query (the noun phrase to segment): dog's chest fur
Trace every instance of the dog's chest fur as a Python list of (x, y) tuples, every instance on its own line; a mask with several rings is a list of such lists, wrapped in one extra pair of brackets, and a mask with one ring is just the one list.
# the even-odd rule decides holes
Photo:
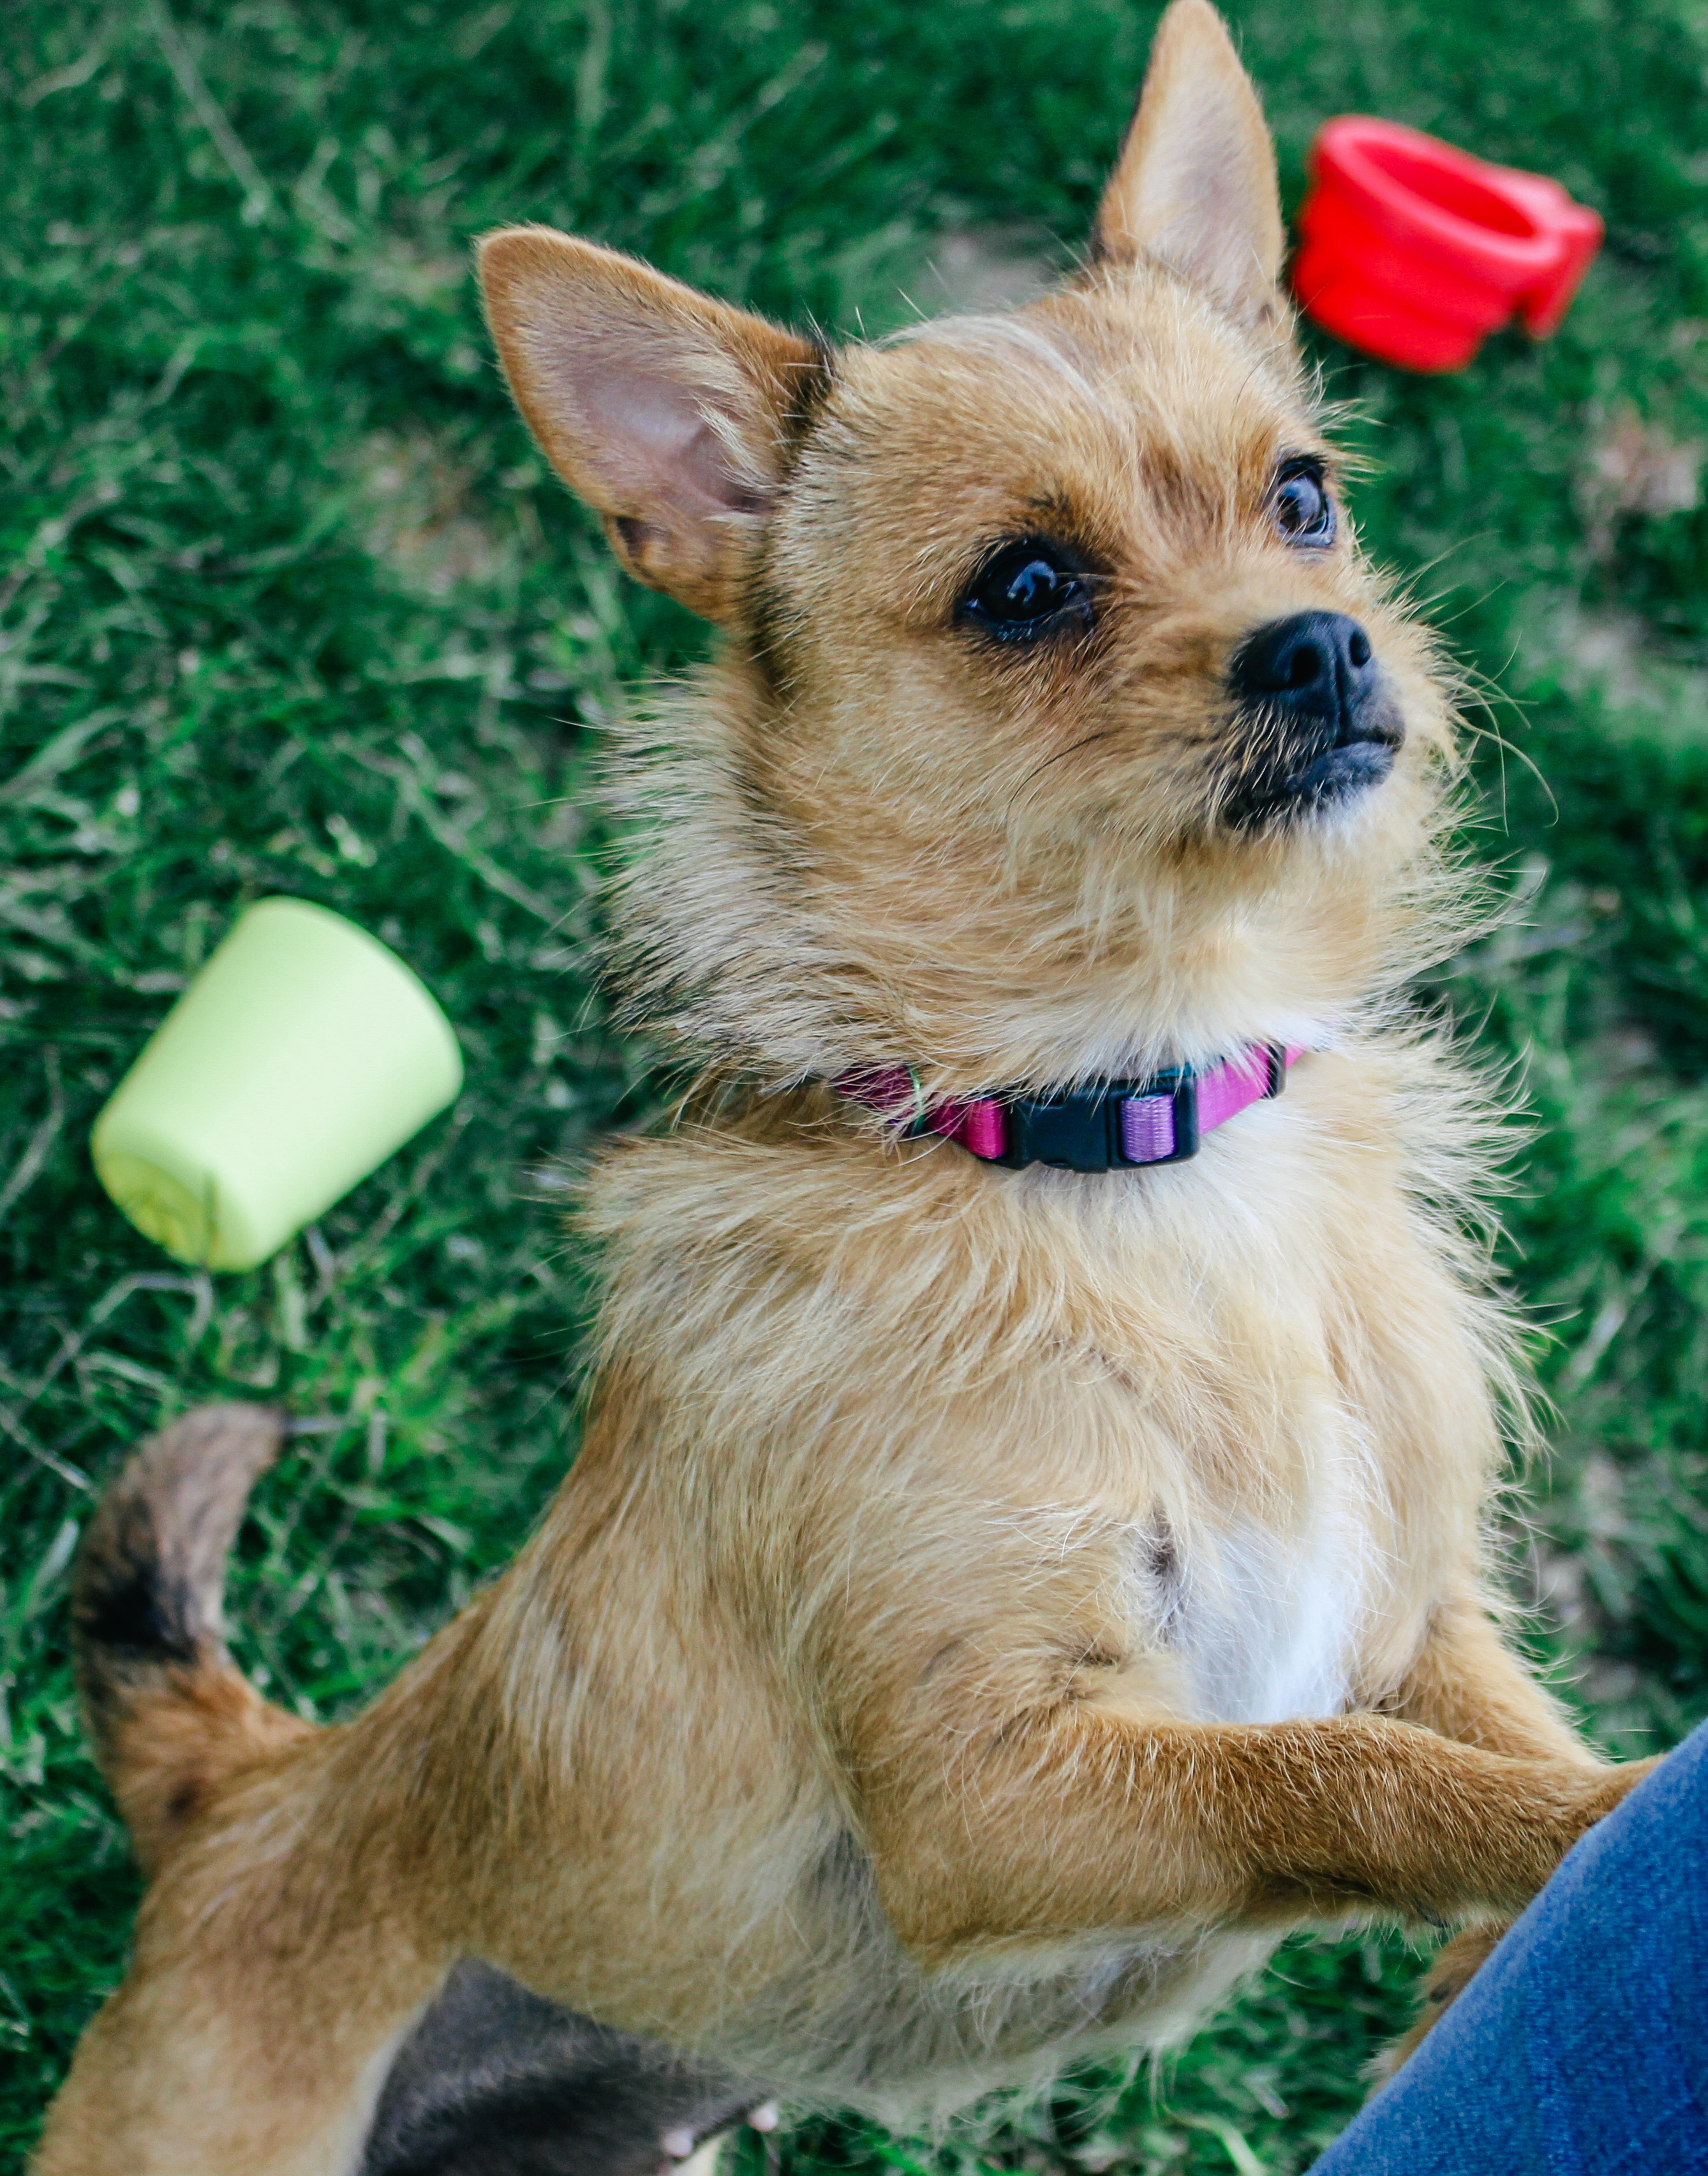
[[(1412, 1110), (1427, 1099), (1428, 1064), (1408, 1053), (1366, 1051), (1354, 1062), (1324, 1056), (1281, 1103), (1255, 1107), (1180, 1171), (1104, 1181), (985, 1172), (946, 1146), (899, 1159), (857, 1145), (803, 1152), (755, 1132), (626, 1148), (604, 1175), (601, 1210), (622, 1232), (607, 1311), (612, 1346), (646, 1370), (594, 1419), (564, 1528), (611, 1537), (596, 1603), (601, 1642), (628, 1641), (625, 1685), (695, 1723), (668, 1774), (629, 1779), (622, 1807), (652, 1828), (642, 1910), (663, 1972), (682, 1928), (715, 1948), (704, 1868), (681, 1855), (710, 1830), (727, 1841), (715, 1905), (731, 1928), (718, 2016), (683, 2021), (694, 2043), (790, 2093), (898, 2111), (1018, 2077), (1088, 2046), (1174, 2037), (1270, 1945), (1263, 1935), (1115, 1926), (936, 1977), (911, 1961), (887, 1924), (846, 1776), (869, 1727), (880, 1747), (944, 1745), (1059, 1699), (1096, 1701), (1140, 1721), (1251, 1723), (1330, 1716), (1379, 1696), (1417, 1651), (1438, 1568), (1471, 1529), (1488, 1427), (1474, 1313), (1403, 1188), (1384, 1075), (1404, 1073)], [(660, 1648), (661, 1605), (630, 1582), (648, 1559), (651, 1505), (660, 1575), (678, 1580), (686, 1547), (706, 1598), (683, 1645)], [(669, 1984), (655, 1981), (618, 2021), (672, 2016)], [(567, 1757), (586, 1776), (606, 1760), (592, 1739)], [(612, 1526), (578, 1482), (629, 1507)], [(564, 1991), (598, 2010), (600, 1990)]]
[(1193, 1721), (1250, 1723), (1332, 1716), (1346, 1706), (1352, 1646), (1363, 1601), (1365, 1538), (1330, 1475), (1318, 1496), (1301, 1509), (1302, 1531), (1281, 1533), (1243, 1519), (1202, 1532), (1193, 1557), (1171, 1565), (1172, 1587), (1160, 1612), (1140, 1608), (1134, 1631), (1159, 1636), (1179, 1662), (1180, 1709)]

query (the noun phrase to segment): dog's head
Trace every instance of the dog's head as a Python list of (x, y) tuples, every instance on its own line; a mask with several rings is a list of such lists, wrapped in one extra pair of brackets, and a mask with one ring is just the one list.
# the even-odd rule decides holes
[(636, 971), (681, 1030), (772, 1078), (910, 1063), (941, 1093), (1118, 1076), (1263, 1038), (1306, 1040), (1390, 971), (1415, 922), (1450, 732), (1428, 645), (1362, 560), (1277, 285), (1284, 243), (1270, 141), (1252, 89), (1208, 0), (1174, 0), (1081, 271), (1027, 309), (931, 323), (887, 343), (833, 351), (705, 297), (616, 253), (539, 228), (499, 232), (481, 253), (488, 317), (517, 401), (558, 473), (596, 509), (624, 566), (725, 628), (721, 658), (668, 711), (649, 757), (660, 847), (629, 889)]

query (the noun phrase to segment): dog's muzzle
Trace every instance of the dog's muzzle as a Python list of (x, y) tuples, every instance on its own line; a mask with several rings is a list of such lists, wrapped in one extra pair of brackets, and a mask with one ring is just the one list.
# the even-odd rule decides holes
[(1308, 611), (1258, 628), (1237, 652), (1227, 676), (1239, 735), (1237, 768), (1221, 810), (1225, 820), (1243, 830), (1327, 806), (1386, 779), (1404, 737), (1404, 723), (1364, 628), (1345, 614)]

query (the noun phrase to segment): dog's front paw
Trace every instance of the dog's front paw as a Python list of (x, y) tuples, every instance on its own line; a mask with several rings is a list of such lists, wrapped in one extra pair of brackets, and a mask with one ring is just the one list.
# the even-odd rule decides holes
[(1585, 1785), (1580, 1810), (1585, 1830), (1614, 1810), (1634, 1787), (1655, 1771), (1663, 1756), (1656, 1755), (1603, 1767), (1596, 1771)]
[(1472, 1925), (1450, 1940), (1439, 1952), (1422, 1982), (1417, 2010), (1412, 2025), (1404, 2034), (1379, 2052), (1368, 2066), (1366, 2073), (1373, 2094), (1392, 2077), (1453, 2002), (1461, 1994), (1506, 1932), (1507, 1923)]

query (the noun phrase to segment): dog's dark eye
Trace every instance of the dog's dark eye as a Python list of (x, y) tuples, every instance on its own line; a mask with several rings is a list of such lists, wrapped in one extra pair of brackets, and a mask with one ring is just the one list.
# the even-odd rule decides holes
[(1272, 517), (1281, 536), (1292, 546), (1321, 548), (1333, 542), (1335, 533), (1335, 509), (1317, 463), (1308, 460), (1295, 460), (1282, 465), (1271, 494)]
[(1047, 634), (1088, 626), (1091, 617), (1091, 587), (1085, 570), (1072, 561), (1063, 547), (1045, 538), (1028, 537), (1003, 545), (987, 558), (957, 603), (956, 618), (1005, 641), (1026, 641)]

